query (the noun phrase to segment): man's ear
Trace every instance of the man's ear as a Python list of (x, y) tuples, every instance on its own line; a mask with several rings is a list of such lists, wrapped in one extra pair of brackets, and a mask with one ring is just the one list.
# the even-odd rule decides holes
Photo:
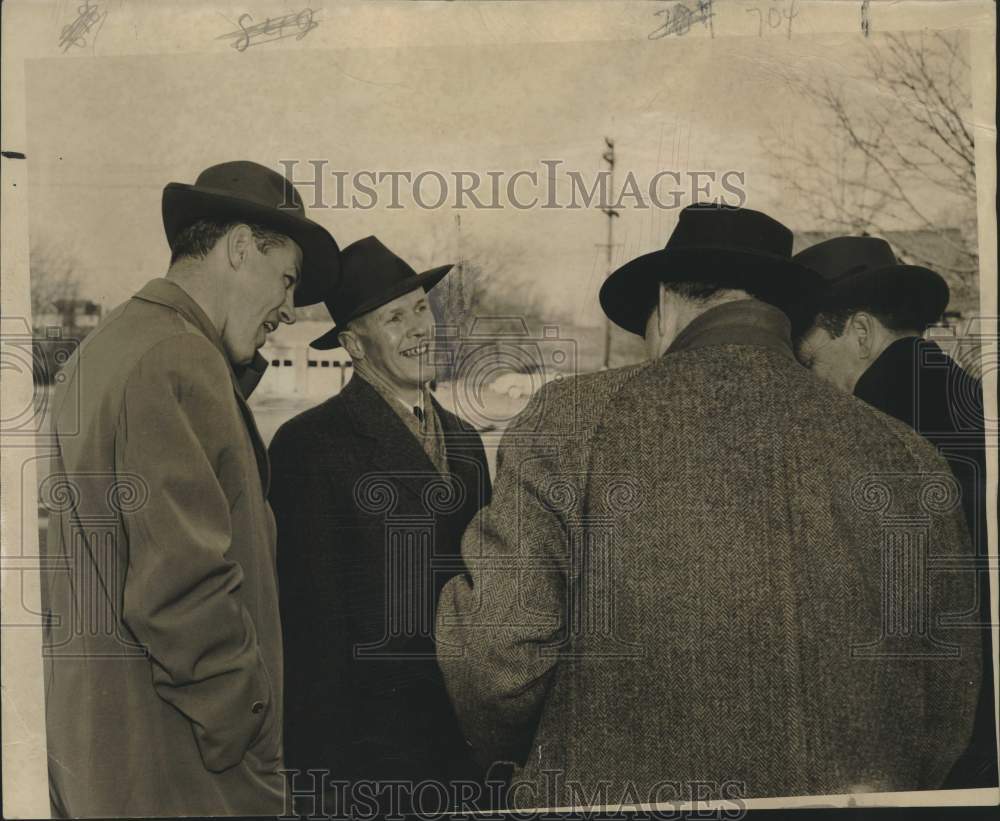
[(227, 253), (229, 265), (234, 269), (241, 267), (245, 261), (253, 239), (252, 231), (246, 224), (240, 224), (233, 227), (227, 234)]
[(667, 332), (667, 319), (668, 315), (667, 304), (667, 289), (662, 282), (657, 284), (658, 292), (658, 296), (656, 308), (657, 314), (657, 325), (660, 337), (663, 338)]
[(871, 358), (875, 341), (875, 318), (863, 310), (850, 317), (848, 321), (856, 341), (860, 357), (866, 360)]
[(345, 329), (339, 333), (339, 340), (341, 345), (348, 353), (354, 361), (363, 360), (365, 356), (363, 343), (357, 334), (352, 329)]

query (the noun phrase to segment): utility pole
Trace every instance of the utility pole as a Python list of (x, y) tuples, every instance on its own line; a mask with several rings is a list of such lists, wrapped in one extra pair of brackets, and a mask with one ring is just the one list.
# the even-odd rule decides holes
[[(606, 277), (611, 275), (613, 264), (613, 227), (615, 218), (619, 217), (619, 212), (612, 207), (612, 203), (610, 200), (602, 210), (608, 219), (606, 251), (607, 270)], [(611, 200), (614, 198), (614, 172), (615, 164), (614, 141), (610, 137), (605, 137), (606, 150), (602, 154), (603, 161), (607, 163), (610, 171), (609, 187)], [(603, 367), (606, 371), (610, 366), (611, 338), (611, 321), (605, 317), (605, 335)]]
[(449, 290), (450, 299), (453, 316), (458, 317), (463, 317), (466, 309), (464, 289), (464, 262), (462, 254), (461, 229), (461, 220), (460, 215), (455, 215), (456, 237), (456, 252), (458, 260), (454, 274), (449, 279), (453, 286)]

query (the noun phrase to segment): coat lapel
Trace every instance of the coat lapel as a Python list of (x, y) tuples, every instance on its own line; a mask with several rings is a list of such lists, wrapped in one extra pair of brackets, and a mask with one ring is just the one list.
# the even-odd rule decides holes
[(489, 469), (482, 448), (482, 441), (478, 433), (456, 415), (444, 410), (435, 398), (431, 397), (441, 423), (444, 436), (448, 465), (452, 477), (463, 485), (469, 498), (475, 502), (475, 510), (488, 503), (490, 491)]
[(265, 445), (257, 427), (254, 416), (247, 403), (244, 395), (234, 377), (234, 394), (244, 420), (254, 452), (265, 498), (269, 494), (270, 471), (269, 461)]
[(459, 418), (444, 409), (432, 395), (431, 400), (439, 420), (445, 444), (448, 467), (451, 472), (466, 478), (469, 472), (468, 461), (468, 445), (470, 433), (475, 436), (479, 435), (462, 426)]
[(355, 374), (342, 392), (356, 432), (374, 441), (375, 449), (372, 459), (372, 471), (386, 474), (393, 480), (417, 495), (421, 496), (428, 477), (439, 474), (418, 441), (395, 412), (375, 389), (362, 378)]

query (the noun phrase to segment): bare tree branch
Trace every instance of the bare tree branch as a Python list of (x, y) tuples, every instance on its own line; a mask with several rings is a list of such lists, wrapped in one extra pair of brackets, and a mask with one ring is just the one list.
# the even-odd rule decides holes
[[(764, 138), (763, 145), (776, 162), (778, 179), (818, 223), (847, 233), (893, 234), (899, 253), (912, 261), (934, 267), (960, 288), (978, 288), (978, 256), (974, 238), (976, 221), (975, 152), (973, 130), (964, 118), (971, 109), (969, 70), (959, 33), (937, 32), (933, 36), (922, 33), (887, 34), (881, 47), (872, 49), (864, 77), (823, 75), (797, 76), (791, 84), (799, 94), (815, 103), (819, 127), (825, 128), (824, 138), (802, 145), (777, 132)], [(935, 242), (922, 244), (901, 228), (934, 236)], [(861, 82), (870, 93), (873, 83), (878, 99), (853, 93)], [(934, 212), (941, 213), (946, 206), (949, 224), (941, 224)]]
[(79, 297), (80, 283), (75, 260), (66, 250), (43, 242), (39, 241), (32, 244), (30, 251), (30, 276), (32, 321), (37, 323), (43, 315), (58, 313), (57, 302), (64, 300), (74, 300)]

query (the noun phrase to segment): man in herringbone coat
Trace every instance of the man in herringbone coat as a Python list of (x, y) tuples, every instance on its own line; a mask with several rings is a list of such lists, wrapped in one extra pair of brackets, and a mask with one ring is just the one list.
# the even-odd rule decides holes
[(552, 806), (937, 788), (968, 740), (981, 673), (974, 637), (941, 627), (941, 616), (965, 610), (973, 595), (967, 575), (938, 571), (948, 559), (971, 551), (955, 484), (939, 455), (904, 425), (817, 380), (792, 357), (788, 317), (773, 304), (796, 298), (805, 272), (790, 262), (791, 233), (767, 216), (748, 211), (693, 207), (685, 210), (665, 250), (634, 261), (611, 276), (601, 292), (602, 306), (613, 321), (646, 337), (650, 363), (551, 383), (538, 394), (501, 444), (493, 502), (474, 520), (461, 546), (468, 573), (449, 581), (442, 594), (437, 625), (439, 661), (464, 729), (485, 760), (508, 759), (522, 767), (509, 796), (515, 806)]

